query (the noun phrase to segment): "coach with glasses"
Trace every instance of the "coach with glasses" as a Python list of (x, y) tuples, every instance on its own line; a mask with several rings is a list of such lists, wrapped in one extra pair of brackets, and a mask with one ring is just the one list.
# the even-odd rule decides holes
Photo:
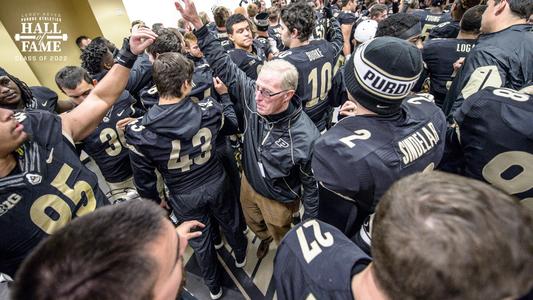
[(319, 137), (319, 133), (311, 120), (302, 110), (301, 100), (295, 95), (298, 79), (297, 69), (291, 64), (282, 60), (271, 61), (264, 64), (256, 81), (251, 79), (233, 63), (218, 41), (201, 22), (193, 2), (189, 0), (184, 0), (184, 5), (176, 1), (176, 6), (183, 17), (194, 25), (200, 47), (214, 72), (228, 87), (229, 93), (242, 102), (245, 121), (243, 162), (244, 170), (241, 187), (241, 201), (247, 224), (262, 241), (257, 252), (259, 258), (264, 257), (268, 252), (269, 243), (273, 240), (278, 244), (290, 227), (293, 212), (297, 209), (301, 199), (305, 210), (303, 218), (317, 217), (318, 197), (317, 185), (311, 170), (311, 158), (314, 141)]

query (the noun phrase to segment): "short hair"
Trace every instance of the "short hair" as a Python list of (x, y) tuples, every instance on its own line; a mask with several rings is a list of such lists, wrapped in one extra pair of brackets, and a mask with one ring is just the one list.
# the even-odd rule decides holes
[(191, 45), (191, 41), (192, 43), (196, 43), (198, 42), (197, 38), (195, 34), (191, 32), (188, 32), (184, 34), (184, 42), (187, 47), (190, 47)]
[(78, 66), (65, 66), (56, 73), (55, 77), (55, 81), (59, 89), (64, 92), (64, 89), (75, 89), (83, 81), (87, 82), (87, 83), (91, 84), (92, 82), (91, 78), (86, 70)]
[(140, 20), (135, 20), (131, 22), (131, 27), (135, 27), (133, 26), (140, 24), (144, 25), (145, 23), (144, 21)]
[(92, 42), (103, 45), (107, 47), (111, 53), (113, 53), (117, 50), (115, 44), (110, 41), (104, 37), (100, 36), (93, 38)]
[(55, 233), (39, 245), (24, 262), (17, 274), (12, 295), (14, 299), (32, 299), (36, 300), (55, 299), (63, 300), (70, 299), (151, 299), (157, 276), (157, 262), (146, 248), (163, 234), (165, 216), (164, 211), (154, 203), (147, 201), (132, 201), (102, 208), (75, 220)]
[(257, 15), (258, 11), (258, 6), (256, 4), (252, 3), (248, 5), (246, 10), (247, 10), (248, 17), (251, 19), (255, 17)]
[(150, 54), (155, 58), (156, 54), (160, 54), (168, 52), (181, 52), (181, 45), (180, 41), (178, 37), (171, 29), (167, 28), (161, 28), (157, 33), (158, 35), (152, 44), (147, 47), (146, 51)]
[(162, 28), (164, 28), (164, 25), (161, 23), (153, 23), (151, 28), (153, 32), (157, 32), (158, 31)]
[(533, 229), (533, 217), (517, 200), (483, 182), (441, 172), (430, 172), (411, 175), (396, 182), (383, 196), (378, 204), (373, 223), (372, 236), (373, 273), (378, 284), (390, 297), (398, 299), (515, 299), (526, 294), (533, 286)]
[(214, 10), (213, 12), (214, 18), (215, 23), (217, 27), (224, 27), (226, 22), (226, 21), (230, 15), (229, 11), (226, 7), (222, 6), (217, 6)]
[(482, 16), (487, 6), (485, 5), (477, 5), (467, 10), (464, 14), (460, 22), (460, 27), (461, 31), (466, 32), (479, 33), (480, 31)]
[(86, 37), (88, 36), (82, 35), (78, 37), (77, 37), (75, 41), (76, 45), (79, 47), (80, 47), (83, 40), (88, 39), (90, 38)]
[(181, 54), (172, 52), (159, 54), (158, 58), (154, 61), (152, 74), (154, 82), (161, 97), (183, 97), (181, 87), (186, 81), (190, 83), (191, 81), (194, 68), (194, 63)]
[(388, 11), (388, 6), (384, 4), (375, 4), (371, 6), (369, 10), (369, 17), (372, 18), (377, 16), (383, 13)]
[(80, 57), (81, 61), (82, 61), (81, 66), (86, 70), (92, 75), (95, 75), (99, 73), (103, 70), (101, 65), (105, 55), (110, 52), (108, 48), (102, 44), (97, 42), (93, 41), (84, 49)]
[(461, 20), (461, 19), (466, 11), (467, 10), (477, 5), (481, 4), (481, 0), (456, 0), (453, 2), (455, 5), (455, 9), (451, 11), (451, 13), (452, 17), (456, 20)]
[(189, 21), (184, 20), (186, 19), (180, 18), (177, 23), (178, 27), (178, 28), (185, 29), (188, 22)]
[[(522, 19), (529, 19), (533, 11), (533, 4), (531, 0), (506, 0), (512, 13)], [(495, 0), (494, 3), (495, 5), (499, 3), (500, 3), (501, 0)]]
[(345, 7), (351, 2), (356, 1), (354, 0), (341, 0), (341, 7)]
[(241, 14), (232, 14), (227, 20), (225, 25), (227, 33), (229, 34), (233, 34), (233, 25), (238, 24), (236, 23), (247, 22), (249, 25), (249, 22), (247, 18)]
[(295, 28), (299, 34), (298, 38), (300, 41), (304, 41), (308, 40), (313, 31), (315, 27), (316, 19), (313, 8), (305, 3), (299, 2), (292, 2), (287, 6), (282, 8), (281, 13), (281, 18), (283, 22), (287, 27), (291, 33)]
[(281, 88), (284, 90), (296, 90), (298, 86), (298, 72), (295, 66), (289, 62), (285, 60), (279, 59), (269, 61), (265, 62), (261, 69), (260, 73), (266, 71), (272, 71), (277, 72), (281, 74)]
[(267, 11), (269, 15), (268, 19), (272, 22), (277, 22), (279, 18), (279, 15), (280, 13), (278, 8), (274, 6), (271, 6)]
[(204, 11), (201, 11), (199, 14), (199, 16), (204, 26), (205, 25), (210, 23), (210, 21), (208, 14)]
[(405, 13), (397, 13), (390, 16), (386, 19), (380, 22), (377, 29), (375, 37), (388, 36), (395, 37), (399, 37), (405, 32), (421, 21), (417, 16)]

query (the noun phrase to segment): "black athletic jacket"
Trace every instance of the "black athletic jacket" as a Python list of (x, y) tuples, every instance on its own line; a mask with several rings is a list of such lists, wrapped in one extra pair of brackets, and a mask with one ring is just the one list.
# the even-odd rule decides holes
[(444, 111), (450, 120), (452, 115), (455, 110), (460, 107), (463, 101), (478, 91), (488, 86), (497, 87), (505, 87), (517, 90), (525, 86), (533, 81), (533, 38), (532, 29), (533, 25), (529, 24), (523, 24), (519, 25), (514, 25), (498, 32), (480, 35), (476, 45), (466, 58), (463, 66), (453, 81), (444, 104)]
[(318, 209), (318, 192), (317, 185), (311, 170), (311, 159), (314, 142), (320, 135), (310, 118), (302, 110), (302, 105), (299, 98), (293, 97), (292, 102), (296, 108), (292, 114), (275, 122), (271, 122), (258, 114), (256, 108), (255, 91), (256, 83), (233, 63), (214, 35), (205, 27), (195, 32), (201, 49), (212, 68), (214, 75), (219, 77), (228, 87), (229, 93), (242, 102), (245, 120), (244, 137), (244, 151), (243, 158), (244, 172), (249, 182), (256, 192), (268, 198), (285, 203), (302, 198), (305, 210), (304, 218), (316, 217)]

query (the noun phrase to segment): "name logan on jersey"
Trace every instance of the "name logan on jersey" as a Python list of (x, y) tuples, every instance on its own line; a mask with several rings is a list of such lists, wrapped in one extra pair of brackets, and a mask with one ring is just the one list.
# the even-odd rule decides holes
[(432, 122), (430, 122), (419, 130), (397, 143), (403, 156), (401, 161), (406, 165), (411, 163), (435, 147), (435, 145), (439, 142), (440, 138)]

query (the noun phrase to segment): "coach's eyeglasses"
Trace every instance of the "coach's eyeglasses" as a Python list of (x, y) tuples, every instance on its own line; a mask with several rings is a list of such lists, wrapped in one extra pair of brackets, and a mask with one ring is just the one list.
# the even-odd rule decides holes
[(269, 91), (256, 85), (256, 92), (259, 92), (263, 97), (267, 98), (271, 98), (280, 94), (284, 92), (290, 91), (288, 90), (283, 90), (278, 92), (272, 93)]

